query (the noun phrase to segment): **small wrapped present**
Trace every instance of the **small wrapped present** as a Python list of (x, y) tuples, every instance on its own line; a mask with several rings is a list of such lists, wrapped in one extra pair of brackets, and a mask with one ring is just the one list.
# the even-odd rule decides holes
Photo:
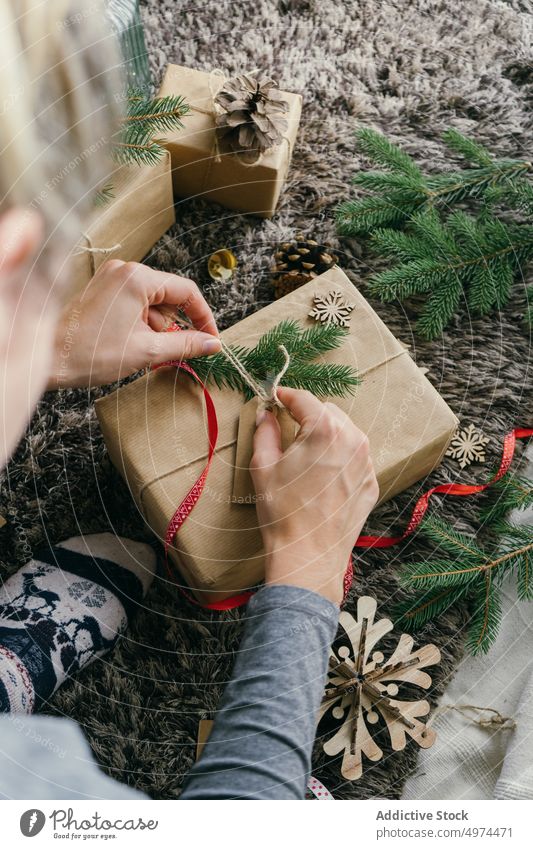
[[(175, 195), (182, 198), (201, 197), (218, 203), (228, 208), (268, 218), (274, 214), (288, 169), (297, 133), (302, 107), (302, 95), (277, 90), (273, 81), (253, 74), (244, 74), (230, 81), (219, 72), (206, 72), (170, 64), (167, 70), (159, 93), (161, 97), (178, 93), (184, 95), (191, 110), (184, 120), (185, 129), (169, 134), (164, 143), (171, 155), (174, 191)], [(251, 117), (250, 106), (255, 97), (253, 86), (263, 100), (262, 111)], [(238, 91), (239, 84), (243, 87), (242, 101)]]
[(120, 259), (126, 261), (141, 261), (158, 240), (175, 221), (169, 154), (166, 152), (157, 165), (124, 165), (117, 167), (111, 177), (114, 197), (104, 205), (96, 207), (90, 220), (71, 256), (70, 263), (73, 287), (80, 289), (89, 281), (102, 263), (108, 259)]
[[(363, 379), (354, 396), (333, 399), (368, 436), (382, 502), (405, 489), (437, 467), (456, 428), (457, 419), (442, 398), (339, 267), (334, 268), (223, 332), (222, 337), (227, 344), (253, 347), (265, 332), (290, 316), (308, 328), (317, 317), (346, 321), (348, 332), (341, 346), (323, 355), (320, 361), (353, 366)], [(208, 429), (201, 389), (183, 370), (167, 367), (149, 373), (96, 402), (97, 415), (112, 460), (128, 484), (140, 512), (155, 534), (163, 541), (171, 517), (205, 468), (208, 451)], [(233, 497), (238, 427), (244, 397), (239, 392), (208, 386), (217, 413), (219, 433), (217, 445), (203, 492), (176, 537), (169, 555), (197, 597), (204, 602), (218, 601), (259, 582), (263, 576), (263, 554), (255, 507)], [(319, 293), (328, 308), (323, 310), (315, 294)]]

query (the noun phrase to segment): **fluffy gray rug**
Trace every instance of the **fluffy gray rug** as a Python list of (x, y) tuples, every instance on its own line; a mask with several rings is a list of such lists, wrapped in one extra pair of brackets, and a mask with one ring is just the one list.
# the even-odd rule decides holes
[[(529, 2), (419, 0), (339, 2), (335, 0), (188, 0), (144, 0), (143, 13), (154, 74), (159, 80), (168, 60), (201, 68), (220, 67), (229, 73), (260, 66), (279, 79), (282, 87), (304, 94), (304, 114), (291, 172), (276, 217), (265, 223), (195, 201), (177, 205), (178, 223), (161, 241), (148, 261), (158, 268), (186, 273), (204, 285), (222, 327), (237, 321), (272, 299), (269, 270), (275, 245), (298, 230), (334, 242), (343, 266), (361, 286), (374, 265), (363, 243), (337, 243), (332, 212), (337, 203), (350, 195), (350, 175), (363, 164), (355, 148), (353, 132), (360, 125), (376, 127), (404, 146), (428, 170), (451, 166), (439, 137), (449, 125), (464, 131), (502, 155), (522, 156), (532, 129), (526, 103), (533, 81), (529, 48), (532, 6)], [(241, 634), (241, 613), (211, 615), (198, 610), (157, 581), (146, 605), (113, 656), (97, 663), (58, 692), (50, 710), (76, 719), (82, 726), (99, 761), (109, 774), (160, 798), (175, 798), (193, 759), (198, 720), (214, 712)], [(45, 397), (26, 437), (3, 480), (1, 512), (10, 520), (0, 533), (2, 570), (5, 575), (26, 561), (29, 552), (47, 537), (54, 542), (74, 533), (110, 530), (140, 539), (147, 538), (106, 455), (92, 407), (93, 393), (73, 392)], [(453, 325), (437, 343), (423, 343), (411, 334), (411, 313), (395, 305), (372, 304), (394, 333), (412, 347), (412, 353), (462, 421), (479, 424), (491, 439), (491, 460), (496, 458), (503, 434), (511, 424), (532, 422), (530, 340), (520, 324), (524, 292), (518, 284), (513, 302), (503, 315)], [(416, 752), (410, 747), (369, 768), (356, 784), (342, 780), (338, 761), (329, 761), (317, 750), (314, 771), (338, 798), (397, 797), (408, 772), (415, 767)], [(403, 557), (423, 557), (427, 549), (416, 539), (407, 548), (360, 557), (354, 594), (374, 593), (385, 615), (397, 593), (395, 571)], [(465, 611), (457, 610), (426, 629), (421, 639), (435, 641), (441, 647), (443, 662), (434, 672), (434, 697), (440, 693), (461, 656), (460, 625)], [(460, 470), (448, 460), (435, 475), (374, 513), (370, 527), (379, 532), (404, 523), (417, 496), (430, 482), (455, 479)], [(206, 272), (206, 256), (223, 244), (232, 248), (239, 258), (239, 270), (230, 283), (213, 289)], [(441, 510), (466, 530), (476, 528), (475, 499), (443, 503)], [(460, 477), (480, 481), (488, 476), (489, 464)]]

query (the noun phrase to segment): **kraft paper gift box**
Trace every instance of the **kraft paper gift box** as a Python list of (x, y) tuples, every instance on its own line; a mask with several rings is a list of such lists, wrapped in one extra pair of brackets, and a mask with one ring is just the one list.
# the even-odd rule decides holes
[[(382, 501), (399, 493), (433, 470), (439, 463), (457, 425), (456, 417), (410, 356), (340, 269), (335, 268), (226, 330), (222, 335), (226, 343), (253, 347), (266, 330), (289, 316), (309, 326), (314, 293), (338, 290), (354, 305), (348, 335), (343, 346), (324, 355), (323, 361), (352, 364), (363, 379), (354, 396), (333, 399), (368, 436)], [(139, 513), (162, 541), (171, 517), (206, 465), (208, 438), (203, 398), (200, 388), (187, 374), (169, 366), (149, 373), (96, 402), (97, 415), (112, 460), (128, 483)], [(239, 417), (244, 401), (239, 392), (209, 386), (219, 422), (219, 440), (203, 494), (176, 536), (170, 558), (196, 596), (204, 602), (217, 601), (258, 583), (263, 578), (263, 556), (255, 506), (232, 501), (233, 482)]]
[(109, 259), (118, 259), (126, 261), (141, 261), (153, 246), (175, 221), (175, 217), (169, 154), (165, 151), (164, 157), (154, 166), (131, 164), (119, 166), (110, 177), (114, 196), (109, 202), (96, 208), (69, 260), (73, 288), (80, 289), (88, 282), (103, 262)]
[(224, 78), (217, 74), (169, 64), (159, 93), (160, 97), (176, 94), (184, 95), (191, 111), (183, 118), (184, 128), (166, 135), (163, 143), (171, 154), (174, 196), (184, 198), (201, 197), (218, 203), (230, 209), (269, 218), (274, 214), (287, 173), (298, 129), (302, 105), (302, 95), (281, 91), (289, 106), (289, 112), (284, 115), (288, 122), (283, 141), (279, 145), (264, 153), (254, 165), (245, 164), (237, 153), (227, 150), (215, 129), (216, 114), (213, 96), (220, 88)]

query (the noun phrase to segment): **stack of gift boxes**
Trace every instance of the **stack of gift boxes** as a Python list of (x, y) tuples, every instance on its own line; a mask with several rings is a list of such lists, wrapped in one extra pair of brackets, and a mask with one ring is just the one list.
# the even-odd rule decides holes
[[(287, 105), (285, 129), (279, 144), (265, 151), (252, 164), (227, 145), (217, 126), (220, 110), (215, 97), (224, 81), (218, 73), (169, 65), (159, 94), (185, 94), (190, 110), (181, 129), (164, 140), (167, 154), (156, 166), (123, 166), (113, 178), (116, 197), (88, 223), (76, 259), (79, 278), (89, 277), (106, 257), (140, 261), (174, 221), (173, 198), (203, 198), (241, 212), (269, 218), (274, 214), (288, 170), (298, 130), (302, 103), (300, 95), (281, 92)], [(443, 455), (457, 424), (454, 414), (344, 273), (337, 266), (223, 332), (225, 343), (252, 346), (268, 329), (289, 317), (308, 327), (315, 319), (310, 314), (316, 293), (337, 293), (354, 306), (343, 346), (323, 356), (323, 360), (355, 366), (363, 382), (354, 396), (334, 400), (368, 436), (383, 502), (434, 470)], [(164, 541), (170, 519), (206, 465), (208, 438), (201, 388), (185, 372), (170, 367), (151, 372), (97, 401), (98, 417), (110, 455), (128, 485), (141, 516), (160, 540)], [(261, 539), (253, 500), (234, 499), (234, 477), (237, 458), (237, 435), (243, 400), (239, 392), (209, 387), (217, 414), (220, 436), (203, 493), (173, 541), (168, 556), (200, 602), (218, 601), (259, 583), (264, 572)]]

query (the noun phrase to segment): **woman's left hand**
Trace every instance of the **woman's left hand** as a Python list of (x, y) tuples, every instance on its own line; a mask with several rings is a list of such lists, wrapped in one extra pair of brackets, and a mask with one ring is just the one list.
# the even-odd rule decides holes
[[(48, 389), (101, 385), (115, 381), (151, 364), (158, 364), (170, 360), (181, 360), (216, 353), (221, 347), (215, 322), (211, 310), (194, 281), (136, 263), (111, 260), (101, 266), (82, 294), (65, 308), (58, 324)], [(187, 315), (196, 330), (187, 330), (177, 333), (160, 332), (168, 325), (177, 308)]]

